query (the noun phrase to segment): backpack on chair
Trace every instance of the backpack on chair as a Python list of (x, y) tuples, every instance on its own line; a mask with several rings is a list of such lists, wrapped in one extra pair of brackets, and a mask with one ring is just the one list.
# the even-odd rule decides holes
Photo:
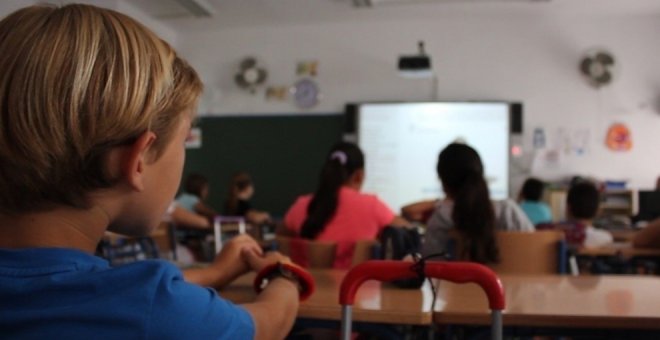
[[(379, 239), (381, 245), (379, 258), (386, 260), (400, 260), (409, 255), (416, 256), (421, 251), (421, 236), (419, 232), (416, 228), (408, 228), (388, 226), (382, 230)], [(416, 289), (421, 287), (424, 280), (419, 278), (405, 279), (391, 281), (396, 287)], [(411, 261), (411, 266), (414, 264)]]

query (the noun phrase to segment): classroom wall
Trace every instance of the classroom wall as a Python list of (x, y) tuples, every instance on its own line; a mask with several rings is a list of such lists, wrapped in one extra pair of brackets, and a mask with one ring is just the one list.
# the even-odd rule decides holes
[[(520, 177), (532, 174), (548, 179), (556, 179), (575, 174), (596, 176), (601, 179), (627, 179), (632, 187), (651, 187), (660, 171), (656, 147), (660, 142), (660, 64), (656, 60), (660, 52), (657, 36), (660, 26), (657, 12), (604, 10), (610, 1), (594, 1), (593, 10), (574, 13), (566, 2), (556, 1), (549, 5), (437, 6), (421, 6), (419, 10), (409, 10), (406, 6), (358, 10), (349, 19), (338, 17), (335, 22), (325, 21), (302, 24), (281, 23), (273, 25), (243, 17), (244, 25), (230, 25), (218, 29), (179, 31), (177, 48), (199, 71), (207, 86), (201, 109), (204, 114), (221, 115), (231, 114), (256, 115), (286, 112), (297, 114), (313, 114), (319, 112), (341, 112), (346, 101), (426, 101), (434, 99), (430, 80), (412, 80), (399, 77), (395, 71), (397, 56), (416, 52), (416, 42), (421, 39), (426, 42), (428, 54), (432, 55), (438, 82), (437, 99), (442, 100), (518, 100), (525, 104), (524, 157), (514, 159), (513, 166)], [(270, 72), (268, 85), (290, 85), (297, 79), (294, 72), (296, 61), (314, 59), (320, 62), (318, 80), (323, 94), (322, 103), (313, 110), (301, 111), (291, 104), (265, 101), (262, 93), (251, 95), (238, 89), (232, 82), (240, 59), (248, 55), (257, 56)], [(585, 50), (595, 46), (608, 47), (619, 61), (619, 72), (613, 85), (599, 91), (589, 87), (577, 72), (578, 61)], [(553, 148), (559, 138), (553, 137), (563, 128), (563, 136), (588, 134), (587, 153), (582, 156), (561, 153), (560, 162), (544, 162), (544, 151), (532, 152), (532, 130), (537, 127), (545, 128), (547, 143)], [(634, 149), (627, 153), (610, 152), (604, 145), (606, 127), (618, 121), (628, 124), (633, 133)]]
[[(625, 179), (632, 188), (651, 187), (660, 171), (655, 147), (660, 141), (660, 64), (655, 61), (660, 52), (656, 34), (660, 29), (660, 16), (657, 12), (638, 10), (619, 10), (627, 6), (613, 0), (580, 0), (583, 4), (590, 1), (595, 5), (575, 12), (569, 2), (557, 1), (539, 5), (523, 4), (424, 6), (396, 6), (350, 11), (350, 15), (338, 16), (332, 20), (301, 19), (296, 21), (252, 20), (248, 17), (234, 19), (225, 27), (191, 28), (172, 22), (155, 20), (126, 0), (87, 0), (81, 1), (119, 10), (137, 18), (178, 48), (199, 71), (206, 84), (206, 92), (201, 104), (202, 114), (222, 115), (307, 114), (341, 112), (346, 102), (373, 101), (424, 101), (434, 99), (430, 79), (412, 80), (399, 77), (395, 70), (397, 56), (416, 52), (417, 40), (425, 40), (438, 78), (437, 100), (517, 100), (525, 103), (524, 157), (512, 159), (515, 184), (530, 173), (548, 179), (556, 179), (576, 174), (594, 176), (601, 179)], [(255, 55), (269, 69), (269, 85), (291, 85), (297, 78), (294, 73), (296, 61), (312, 59), (320, 61), (320, 72), (317, 78), (323, 94), (321, 104), (312, 110), (299, 110), (289, 102), (264, 101), (263, 91), (254, 96), (237, 89), (232, 80), (240, 58)], [(619, 61), (619, 73), (613, 85), (597, 91), (586, 85), (577, 72), (577, 63), (584, 51), (593, 46), (602, 46), (612, 51)], [(561, 152), (560, 162), (545, 162), (545, 150), (532, 150), (532, 130), (537, 127), (543, 127), (550, 150), (561, 143), (559, 136), (583, 135), (587, 131), (587, 153), (582, 156)], [(609, 151), (604, 145), (606, 129), (613, 122), (624, 122), (632, 129), (634, 146), (632, 152), (622, 153)], [(40, 1), (8, 0), (0, 2), (0, 14), (5, 15), (16, 9)], [(632, 7), (643, 0), (628, 1)]]
[(47, 0), (43, 1), (39, 0), (4, 0), (0, 2), (0, 17), (3, 17), (20, 8), (36, 4), (49, 3), (59, 5), (70, 3), (83, 3), (111, 9), (124, 13), (136, 19), (146, 26), (172, 45), (176, 45), (177, 33), (173, 28), (149, 15), (129, 2), (120, 0), (77, 0), (73, 1), (69, 0), (51, 1)]

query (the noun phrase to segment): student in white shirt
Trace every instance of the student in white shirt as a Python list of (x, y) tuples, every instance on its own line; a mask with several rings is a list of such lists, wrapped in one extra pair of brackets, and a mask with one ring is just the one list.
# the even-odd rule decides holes
[(604, 230), (600, 230), (593, 227), (592, 222), (597, 213), (600, 202), (600, 196), (598, 190), (595, 185), (590, 182), (580, 182), (571, 186), (568, 192), (567, 199), (567, 216), (570, 222), (574, 224), (583, 224), (585, 235), (582, 245), (586, 247), (598, 247), (612, 243), (613, 239), (612, 234)]

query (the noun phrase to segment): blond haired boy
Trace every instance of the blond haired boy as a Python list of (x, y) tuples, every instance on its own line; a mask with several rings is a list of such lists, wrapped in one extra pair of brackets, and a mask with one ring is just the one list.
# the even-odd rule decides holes
[(210, 267), (182, 273), (172, 265), (162, 261), (145, 261), (114, 268), (105, 261), (93, 256), (94, 249), (106, 230), (132, 235), (144, 235), (153, 230), (173, 198), (179, 184), (185, 155), (184, 144), (202, 87), (197, 74), (169, 45), (131, 18), (113, 11), (85, 5), (67, 5), (62, 7), (34, 6), (18, 10), (0, 21), (0, 195), (0, 336), (11, 338), (185, 338), (196, 339), (283, 338), (292, 326), (298, 304), (296, 283), (275, 277), (253, 303), (238, 307), (219, 298), (214, 291), (194, 284), (219, 287), (250, 270), (259, 270), (283, 257), (278, 254), (262, 255), (256, 243), (248, 237), (239, 237), (224, 248)]

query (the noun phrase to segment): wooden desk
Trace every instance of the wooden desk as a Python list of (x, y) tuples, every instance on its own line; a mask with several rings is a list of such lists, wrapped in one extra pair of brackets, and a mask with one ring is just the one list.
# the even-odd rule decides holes
[[(591, 328), (612, 329), (660, 329), (660, 278), (644, 276), (580, 276), (540, 275), (528, 276), (502, 275), (501, 279), (505, 288), (507, 307), (503, 314), (505, 327)], [(370, 280), (362, 286), (357, 295), (354, 310), (353, 321), (400, 324), (428, 325), (432, 322), (444, 324), (490, 325), (490, 316), (486, 296), (480, 288), (473, 284), (454, 284), (444, 281), (440, 282), (435, 312), (430, 311), (432, 296), (428, 283), (418, 290), (406, 290), (395, 288)], [(340, 308), (338, 301), (339, 286), (345, 272), (336, 270), (312, 270), (317, 282), (317, 290), (309, 300), (301, 304), (298, 314), (299, 318), (327, 320), (340, 320)], [(249, 274), (240, 278), (230, 286), (220, 291), (220, 295), (236, 303), (250, 302), (255, 298), (251, 285), (254, 274)]]
[(577, 256), (584, 256), (596, 257), (601, 256), (621, 256), (626, 259), (634, 257), (660, 257), (660, 249), (656, 248), (634, 248), (630, 242), (616, 242), (612, 244), (593, 248), (582, 247), (577, 250)]
[[(509, 276), (501, 275), (501, 279), (505, 288), (507, 307), (503, 314), (504, 326), (521, 326), (575, 328), (640, 329), (660, 329), (660, 278), (632, 276), (561, 276), (557, 275), (545, 276)], [(472, 284), (458, 285), (443, 281), (439, 284), (438, 299), (435, 307), (434, 322), (444, 324), (474, 324), (485, 325), (490, 324), (489, 312), (485, 295), (478, 286)]]
[[(356, 296), (353, 312), (353, 321), (364, 322), (421, 325), (429, 325), (433, 322), (431, 309), (432, 295), (428, 282), (420, 289), (410, 290), (397, 288), (374, 281), (370, 281), (362, 285)], [(338, 298), (339, 288), (346, 271), (337, 270), (310, 270), (316, 281), (316, 290), (309, 300), (301, 303), (297, 317), (302, 318), (326, 320), (340, 320), (341, 316)], [(249, 274), (240, 278), (229, 286), (219, 292), (221, 296), (236, 303), (245, 303), (253, 300), (255, 296), (252, 288), (253, 274)]]

